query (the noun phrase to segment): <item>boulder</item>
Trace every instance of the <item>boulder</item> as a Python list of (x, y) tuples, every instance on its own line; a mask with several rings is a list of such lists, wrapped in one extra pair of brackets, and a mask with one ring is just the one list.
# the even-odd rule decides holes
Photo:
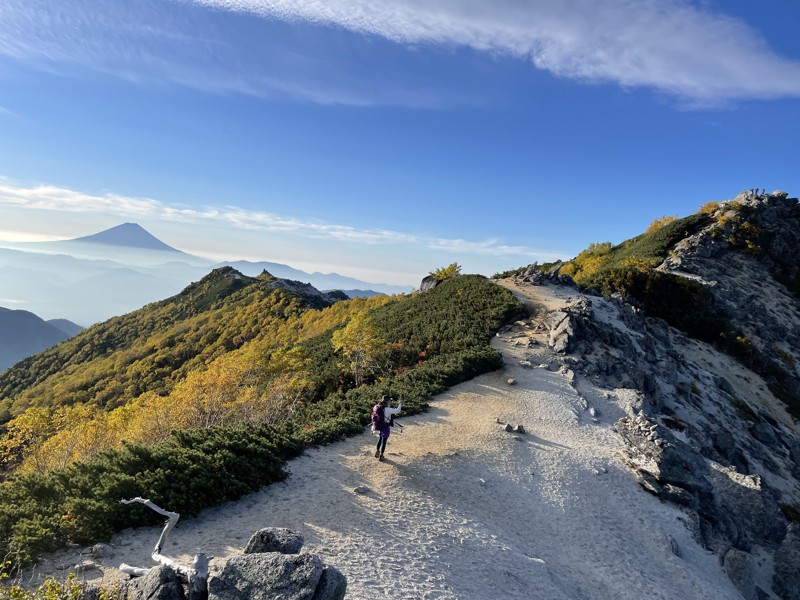
[(546, 278), (550, 280), (554, 280), (554, 281), (558, 280), (559, 272), (563, 265), (563, 262), (559, 259), (547, 272), (545, 275)]
[(312, 600), (320, 583), (324, 569), (321, 561), (317, 556), (305, 553), (301, 554), (260, 553), (240, 555), (228, 560), (221, 574), (209, 580), (209, 600)]
[(339, 571), (332, 567), (326, 567), (323, 572), (312, 600), (343, 600), (346, 592), (346, 577)]
[(244, 554), (252, 554), (270, 552), (277, 552), (283, 554), (298, 554), (302, 548), (305, 540), (301, 534), (285, 528), (264, 528), (254, 533), (244, 550)]
[(441, 282), (430, 274), (422, 279), (420, 286), (420, 292), (426, 292), (431, 290), (437, 286)]
[(104, 543), (97, 543), (90, 548), (90, 553), (93, 558), (100, 559), (109, 558), (114, 555), (114, 549), (111, 545)]
[(164, 565), (160, 565), (149, 570), (146, 575), (120, 584), (119, 591), (119, 597), (128, 600), (185, 600), (185, 595), (182, 584), (174, 570)]
[(556, 311), (549, 314), (547, 318), (547, 323), (550, 329), (548, 344), (556, 353), (563, 353), (569, 350), (571, 337), (574, 333), (571, 317), (569, 313), (561, 311)]
[(734, 584), (746, 600), (757, 600), (758, 597), (753, 572), (753, 568), (749, 554), (737, 549), (731, 549), (725, 555), (723, 561), (723, 569)]

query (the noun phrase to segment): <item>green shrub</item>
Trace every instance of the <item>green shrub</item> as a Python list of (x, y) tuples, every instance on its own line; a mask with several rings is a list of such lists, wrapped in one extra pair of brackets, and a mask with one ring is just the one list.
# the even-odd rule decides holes
[(0, 554), (13, 556), (16, 565), (26, 564), (41, 554), (71, 543), (85, 543), (105, 539), (121, 528), (158, 522), (159, 516), (139, 505), (121, 505), (120, 499), (143, 496), (163, 507), (182, 514), (194, 514), (207, 507), (235, 499), (285, 477), (285, 463), (311, 444), (326, 444), (363, 431), (370, 419), (370, 409), (384, 393), (401, 399), (408, 414), (424, 410), (430, 397), (453, 385), (500, 366), (502, 358), (487, 345), (496, 328), (520, 315), (521, 308), (509, 292), (479, 276), (461, 276), (444, 281), (431, 291), (386, 304), (370, 313), (388, 341), (397, 345), (393, 375), (376, 378), (358, 389), (350, 389), (331, 346), (331, 330), (301, 344), (313, 367), (313, 395), (307, 402), (298, 406), (291, 418), (276, 425), (226, 427), (173, 432), (167, 440), (150, 446), (129, 444), (100, 454), (92, 460), (42, 475), (28, 474), (0, 483)]

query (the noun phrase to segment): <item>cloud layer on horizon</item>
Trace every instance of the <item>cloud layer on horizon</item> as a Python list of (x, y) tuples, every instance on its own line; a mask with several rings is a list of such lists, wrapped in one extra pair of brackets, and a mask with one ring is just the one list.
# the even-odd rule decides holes
[[(259, 96), (283, 95), (321, 104), (434, 106), (458, 101), (464, 90), (447, 98), (447, 85), (406, 81), (392, 85), (392, 76), (381, 80), (378, 66), (359, 53), (340, 57), (319, 47), (306, 57), (307, 37), (278, 39), (274, 30), (241, 32), (242, 21), (232, 22), (231, 15), (251, 14), (273, 21), (299, 22), (336, 27), (406, 45), (431, 45), (459, 47), (529, 61), (537, 68), (571, 80), (656, 90), (689, 105), (708, 106), (744, 99), (800, 98), (800, 60), (779, 56), (761, 34), (745, 22), (704, 8), (692, 0), (481, 0), (203, 0), (123, 2), (119, 0), (65, 0), (57, 6), (45, 0), (7, 0), (0, 5), (0, 55), (58, 72), (64, 64), (86, 67), (134, 81), (168, 82), (215, 91), (230, 91)], [(355, 59), (368, 61), (348, 74), (343, 62)]]
[(21, 187), (0, 179), (0, 206), (25, 210), (112, 215), (127, 219), (158, 220), (182, 223), (213, 225), (258, 232), (290, 234), (301, 238), (371, 245), (393, 245), (421, 247), (457, 254), (503, 257), (516, 257), (541, 260), (553, 260), (564, 258), (564, 254), (533, 249), (525, 246), (511, 246), (492, 239), (479, 241), (459, 239), (447, 239), (383, 229), (359, 229), (351, 226), (314, 221), (304, 221), (263, 211), (255, 211), (233, 206), (195, 208), (174, 206), (149, 198), (135, 198), (114, 194), (95, 195), (50, 185)]

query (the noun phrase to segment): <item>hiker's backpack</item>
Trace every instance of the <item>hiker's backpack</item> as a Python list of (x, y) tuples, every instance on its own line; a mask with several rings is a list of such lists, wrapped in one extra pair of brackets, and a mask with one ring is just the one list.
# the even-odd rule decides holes
[(374, 406), (372, 410), (372, 417), (371, 417), (373, 429), (377, 430), (382, 429), (385, 423), (385, 414), (383, 405), (379, 403)]

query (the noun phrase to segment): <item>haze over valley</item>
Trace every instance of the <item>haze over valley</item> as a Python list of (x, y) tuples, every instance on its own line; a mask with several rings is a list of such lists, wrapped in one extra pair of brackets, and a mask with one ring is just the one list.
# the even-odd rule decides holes
[(333, 273), (308, 273), (285, 264), (263, 261), (241, 261), (217, 262), (180, 251), (167, 245), (136, 224), (127, 223), (93, 235), (64, 241), (16, 243), (13, 248), (0, 248), (0, 305), (13, 309), (26, 310), (46, 319), (65, 318), (84, 327), (133, 310), (178, 293), (191, 282), (199, 280), (214, 268), (225, 265), (232, 265), (246, 275), (255, 276), (265, 270), (277, 277), (310, 283), (321, 290), (341, 289), (352, 295), (368, 296), (377, 293), (391, 294), (408, 292), (412, 288), (363, 281)]

